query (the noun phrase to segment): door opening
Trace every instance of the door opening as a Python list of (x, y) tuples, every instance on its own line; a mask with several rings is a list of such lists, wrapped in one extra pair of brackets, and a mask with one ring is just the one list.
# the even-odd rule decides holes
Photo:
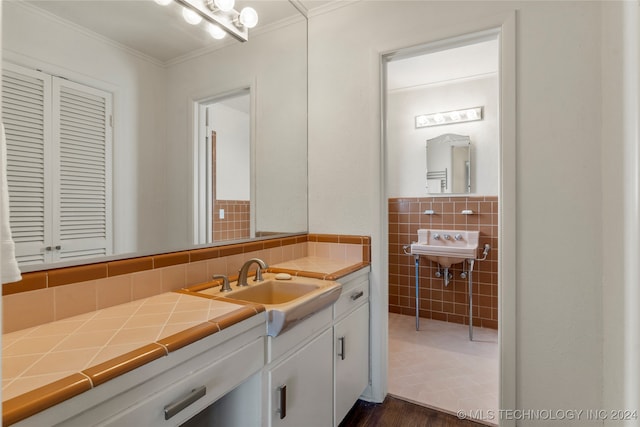
[[(388, 241), (389, 349), (388, 393), (399, 397), (450, 412), (483, 409), (485, 414), (497, 413), (499, 389), (498, 298), (499, 294), (500, 178), (501, 125), (499, 43), (500, 30), (496, 29), (397, 51), (383, 57), (384, 95), (383, 110)], [(488, 260), (475, 263), (473, 292), (470, 299), (464, 263), (446, 263), (446, 281), (442, 276), (441, 263), (419, 256), (419, 267), (414, 269), (414, 257), (406, 254), (402, 248), (418, 240), (418, 229), (428, 229), (440, 231), (480, 231), (479, 256), (485, 243), (492, 247)], [(440, 167), (447, 177), (427, 173), (427, 140), (440, 140), (447, 135), (464, 136), (470, 138), (470, 155), (465, 166), (465, 186), (440, 185), (454, 180), (451, 165)], [(475, 400), (462, 395), (463, 389), (459, 383), (464, 374), (481, 376), (485, 392), (478, 393)], [(474, 302), (472, 320), (476, 327), (474, 341), (468, 342), (469, 300)], [(481, 106), (481, 120), (456, 120), (462, 115)], [(416, 312), (424, 322), (418, 332), (414, 326)], [(412, 369), (406, 370), (406, 358), (411, 358)], [(453, 158), (457, 147), (450, 147), (449, 158)], [(451, 372), (450, 378), (443, 376), (442, 372)], [(453, 366), (454, 361), (462, 362), (460, 367)], [(420, 377), (420, 385), (413, 380)]]

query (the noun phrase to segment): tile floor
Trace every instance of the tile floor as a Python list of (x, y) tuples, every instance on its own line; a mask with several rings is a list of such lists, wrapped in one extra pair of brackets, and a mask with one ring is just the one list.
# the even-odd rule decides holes
[(469, 341), (468, 326), (429, 319), (420, 319), (420, 331), (415, 330), (415, 317), (389, 313), (389, 394), (412, 402), (454, 414), (461, 410), (468, 414), (479, 414), (482, 419), (477, 420), (489, 425), (495, 425), (490, 411), (497, 415), (498, 403), (498, 359), (499, 351), (497, 330), (474, 327), (474, 341)]

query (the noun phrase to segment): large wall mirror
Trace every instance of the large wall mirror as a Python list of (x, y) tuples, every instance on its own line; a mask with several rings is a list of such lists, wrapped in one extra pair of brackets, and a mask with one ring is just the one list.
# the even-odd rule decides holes
[[(53, 227), (28, 233), (13, 232), (24, 240), (30, 240), (32, 257), (22, 257), (21, 270), (28, 271), (214, 245), (307, 232), (307, 20), (289, 1), (236, 1), (237, 7), (252, 6), (260, 16), (259, 26), (249, 31), (249, 41), (242, 43), (231, 37), (215, 41), (203, 28), (190, 25), (181, 18), (178, 4), (160, 5), (153, 0), (61, 1), (3, 1), (2, 12), (3, 81), (11, 72), (17, 85), (42, 80), (42, 111), (48, 111), (41, 132), (58, 145), (63, 137), (65, 108), (56, 107), (57, 100), (67, 97), (76, 109), (76, 97), (99, 109), (86, 114), (104, 116), (101, 122), (110, 129), (107, 143), (109, 162), (105, 175), (106, 221), (97, 224), (106, 231), (97, 247), (74, 246), (74, 239), (82, 233), (72, 227), (63, 232)], [(62, 185), (71, 176), (86, 187), (97, 187), (92, 176), (82, 168), (91, 163), (92, 147), (81, 148), (72, 137), (70, 163), (63, 167), (43, 154), (41, 160), (54, 179), (37, 185), (44, 205), (53, 205), (52, 223), (71, 213), (93, 227), (92, 211), (101, 207), (89, 206), (82, 201), (84, 189)], [(20, 175), (12, 193), (12, 229), (15, 203), (30, 192), (28, 180)], [(217, 166), (211, 159), (209, 172), (197, 171), (202, 156), (212, 159), (212, 144), (217, 142), (218, 156), (225, 164)], [(242, 216), (243, 233), (214, 233), (216, 227), (237, 227), (219, 223), (226, 219), (236, 221)], [(231, 121), (243, 123), (241, 147), (233, 148), (237, 136), (227, 137)], [(208, 111), (218, 129), (207, 128), (203, 134), (201, 111)], [(3, 113), (3, 121), (20, 120), (28, 106), (17, 106), (13, 116)], [(69, 122), (87, 124), (84, 114), (74, 111)], [(242, 185), (243, 190), (220, 187), (225, 182)], [(10, 98), (9, 89), (3, 88), (3, 105)], [(82, 237), (93, 242), (99, 240), (86, 231)], [(40, 205), (27, 208), (44, 216)], [(52, 157), (65, 157), (64, 147)]]

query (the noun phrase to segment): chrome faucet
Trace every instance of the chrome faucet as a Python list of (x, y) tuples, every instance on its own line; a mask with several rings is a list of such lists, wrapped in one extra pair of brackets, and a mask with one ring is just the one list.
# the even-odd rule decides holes
[(222, 286), (220, 290), (222, 292), (228, 292), (232, 290), (230, 286), (229, 280), (227, 276), (222, 274), (218, 275), (217, 274), (212, 276), (212, 280), (221, 279), (223, 280), (223, 282)]
[(256, 258), (252, 258), (245, 262), (239, 271), (237, 283), (237, 287), (249, 286), (247, 279), (250, 266), (254, 263), (257, 263), (258, 265), (254, 281), (259, 282), (263, 280), (262, 275), (262, 270), (268, 268), (266, 263), (260, 259)]

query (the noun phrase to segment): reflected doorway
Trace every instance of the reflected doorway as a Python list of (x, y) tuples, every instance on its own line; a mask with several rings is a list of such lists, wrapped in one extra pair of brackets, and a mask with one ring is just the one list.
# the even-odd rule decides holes
[(250, 89), (246, 88), (197, 102), (197, 135), (195, 160), (197, 173), (197, 192), (194, 203), (197, 214), (196, 219), (197, 224), (195, 236), (196, 244), (204, 244), (248, 239), (256, 235), (251, 222), (253, 208), (251, 198), (251, 104)]

